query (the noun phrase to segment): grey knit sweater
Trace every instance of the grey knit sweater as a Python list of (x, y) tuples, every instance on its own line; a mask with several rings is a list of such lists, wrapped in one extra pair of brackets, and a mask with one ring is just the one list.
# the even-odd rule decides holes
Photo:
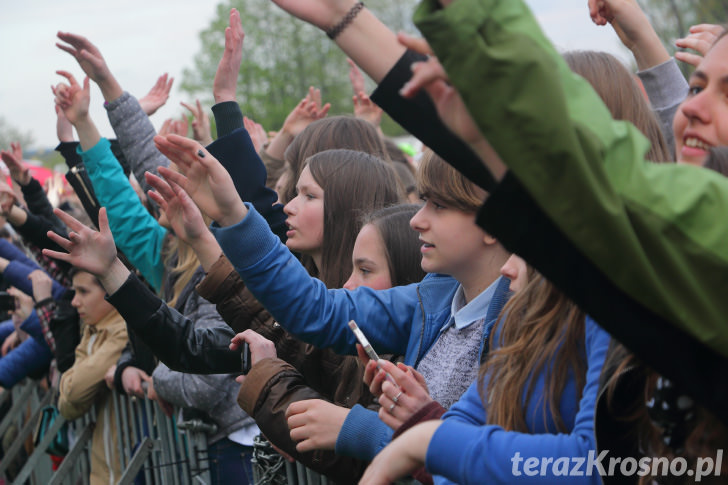
[(122, 152), (129, 163), (133, 174), (141, 186), (145, 193), (150, 189), (144, 176), (146, 171), (156, 174), (159, 166), (169, 167), (170, 161), (156, 149), (153, 141), (156, 131), (149, 118), (144, 112), (136, 98), (125, 91), (119, 98), (105, 105), (110, 123), (117, 137)]
[[(216, 374), (210, 375), (188, 374), (170, 370), (164, 363), (159, 363), (153, 374), (155, 390), (162, 398), (179, 407), (196, 409), (204, 412), (216, 423), (219, 430), (208, 438), (209, 443), (213, 443), (244, 427), (254, 423), (253, 419), (244, 412), (237, 403), (237, 397), (239, 386), (234, 380), (237, 375), (229, 374)], [(217, 332), (228, 334), (232, 339), (234, 331), (222, 320), (214, 305), (198, 295), (194, 289), (204, 275), (201, 267), (196, 273), (181, 293), (176, 309), (200, 328), (215, 328)]]

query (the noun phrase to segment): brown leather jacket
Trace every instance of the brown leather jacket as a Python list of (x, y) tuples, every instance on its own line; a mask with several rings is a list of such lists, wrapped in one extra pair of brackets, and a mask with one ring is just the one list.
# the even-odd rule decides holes
[(215, 304), (219, 313), (236, 333), (252, 329), (275, 343), (279, 359), (264, 359), (252, 367), (239, 391), (238, 402), (245, 411), (254, 418), (264, 435), (275, 445), (308, 467), (340, 483), (351, 483), (357, 481), (368, 463), (353, 458), (337, 456), (333, 451), (297, 452), (289, 433), (285, 412), (292, 402), (310, 399), (323, 399), (348, 408), (356, 404), (376, 408), (373, 397), (362, 380), (364, 368), (356, 357), (338, 355), (327, 349), (318, 349), (295, 338), (281, 327), (249, 291), (227, 258), (223, 254), (196, 288), (202, 297)]

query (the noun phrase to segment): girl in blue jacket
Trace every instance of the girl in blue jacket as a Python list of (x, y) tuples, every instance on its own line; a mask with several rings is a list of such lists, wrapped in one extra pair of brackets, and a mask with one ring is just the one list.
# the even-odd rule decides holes
[[(286, 330), (317, 347), (330, 347), (340, 354), (354, 354), (356, 339), (347, 326), (354, 319), (379, 353), (405, 354), (405, 364), (414, 366), (424, 375), (433, 398), (448, 406), (460, 396), (475, 377), (494, 322), (507, 297), (508, 281), (497, 273), (509, 255), (494, 239), (474, 225), (474, 213), (486, 194), (433, 155), (422, 162), (419, 190), (425, 203), (410, 224), (420, 234), (423, 269), (430, 274), (419, 284), (379, 291), (363, 288), (355, 290), (328, 290), (322, 282), (311, 277), (285, 247), (274, 237), (261, 217), (234, 194), (229, 176), (218, 162), (198, 145), (180, 137), (155, 138), (161, 151), (173, 160), (187, 176), (165, 172), (170, 179), (186, 189), (201, 209), (216, 221), (212, 230), (226, 255), (254, 295)], [(379, 420), (375, 412), (356, 406), (349, 413), (336, 442), (336, 452), (369, 461), (391, 438), (392, 430)], [(416, 410), (394, 405), (387, 411), (401, 423)], [(293, 226), (288, 241), (297, 236), (298, 226)]]
[[(593, 418), (601, 370), (609, 344), (609, 335), (542, 276), (537, 274), (508, 303), (494, 331), (493, 346), (479, 373), (479, 378), (439, 421), (428, 421), (409, 427), (376, 457), (362, 479), (363, 483), (388, 483), (425, 465), (428, 472), (433, 473), (435, 483), (558, 483), (600, 484), (601, 467), (608, 468), (608, 463), (599, 461), (593, 430)], [(390, 400), (394, 390), (386, 383), (383, 388)]]

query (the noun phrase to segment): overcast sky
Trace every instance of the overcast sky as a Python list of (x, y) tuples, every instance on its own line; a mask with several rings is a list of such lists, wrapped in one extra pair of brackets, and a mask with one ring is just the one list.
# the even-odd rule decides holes
[[(198, 33), (209, 25), (214, 15), (216, 2), (201, 0), (129, 0), (122, 2), (91, 0), (72, 0), (64, 2), (37, 0), (26, 2), (0, 0), (0, 46), (3, 69), (0, 75), (0, 115), (22, 131), (32, 133), (37, 147), (55, 147), (55, 116), (50, 86), (62, 79), (53, 73), (58, 69), (69, 70), (80, 79), (82, 72), (73, 58), (55, 47), (55, 33), (60, 30), (85, 35), (99, 47), (123, 88), (139, 97), (146, 94), (160, 74), (167, 72), (180, 81), (183, 68), (192, 66), (192, 57), (199, 49)], [(580, 49), (596, 49), (611, 52), (628, 63), (630, 58), (610, 28), (599, 28), (590, 23), (584, 0), (528, 0), (547, 34), (559, 50)], [(181, 101), (190, 101), (179, 91), (176, 81), (169, 102), (151, 118), (157, 129), (166, 118), (182, 114)], [(92, 82), (92, 115), (103, 136), (114, 137), (102, 105), (103, 98)], [(246, 37), (246, 43), (255, 41)]]

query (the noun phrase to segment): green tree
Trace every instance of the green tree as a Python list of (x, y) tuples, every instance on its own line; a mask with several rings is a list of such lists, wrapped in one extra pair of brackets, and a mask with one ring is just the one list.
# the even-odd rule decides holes
[(31, 148), (33, 141), (33, 136), (28, 132), (23, 132), (10, 124), (4, 117), (0, 116), (0, 149), (9, 149), (11, 142), (19, 141), (24, 150)]
[[(268, 129), (278, 129), (289, 112), (305, 95), (310, 85), (320, 88), (324, 102), (331, 102), (331, 114), (352, 113), (351, 88), (348, 77), (348, 66), (344, 55), (333, 42), (319, 30), (290, 16), (268, 0), (223, 0), (217, 7), (215, 18), (209, 27), (200, 33), (201, 49), (194, 57), (194, 67), (184, 70), (181, 86), (183, 91), (210, 101), (212, 97), (212, 85), (216, 69), (224, 47), (224, 29), (228, 24), (230, 7), (239, 9), (246, 36), (244, 41), (243, 56), (239, 79), (238, 100), (244, 113)], [(385, 0), (371, 0), (366, 5), (392, 29), (414, 32), (414, 27), (410, 19), (416, 0), (389, 2)], [(394, 123), (389, 120), (383, 124), (383, 130), (389, 134), (397, 134)]]
[[(640, 4), (647, 14), (653, 26), (670, 53), (675, 51), (675, 40), (688, 35), (690, 26), (702, 23), (723, 24), (728, 20), (728, 0), (639, 0)], [(681, 68), (687, 73), (688, 66), (682, 65)]]

